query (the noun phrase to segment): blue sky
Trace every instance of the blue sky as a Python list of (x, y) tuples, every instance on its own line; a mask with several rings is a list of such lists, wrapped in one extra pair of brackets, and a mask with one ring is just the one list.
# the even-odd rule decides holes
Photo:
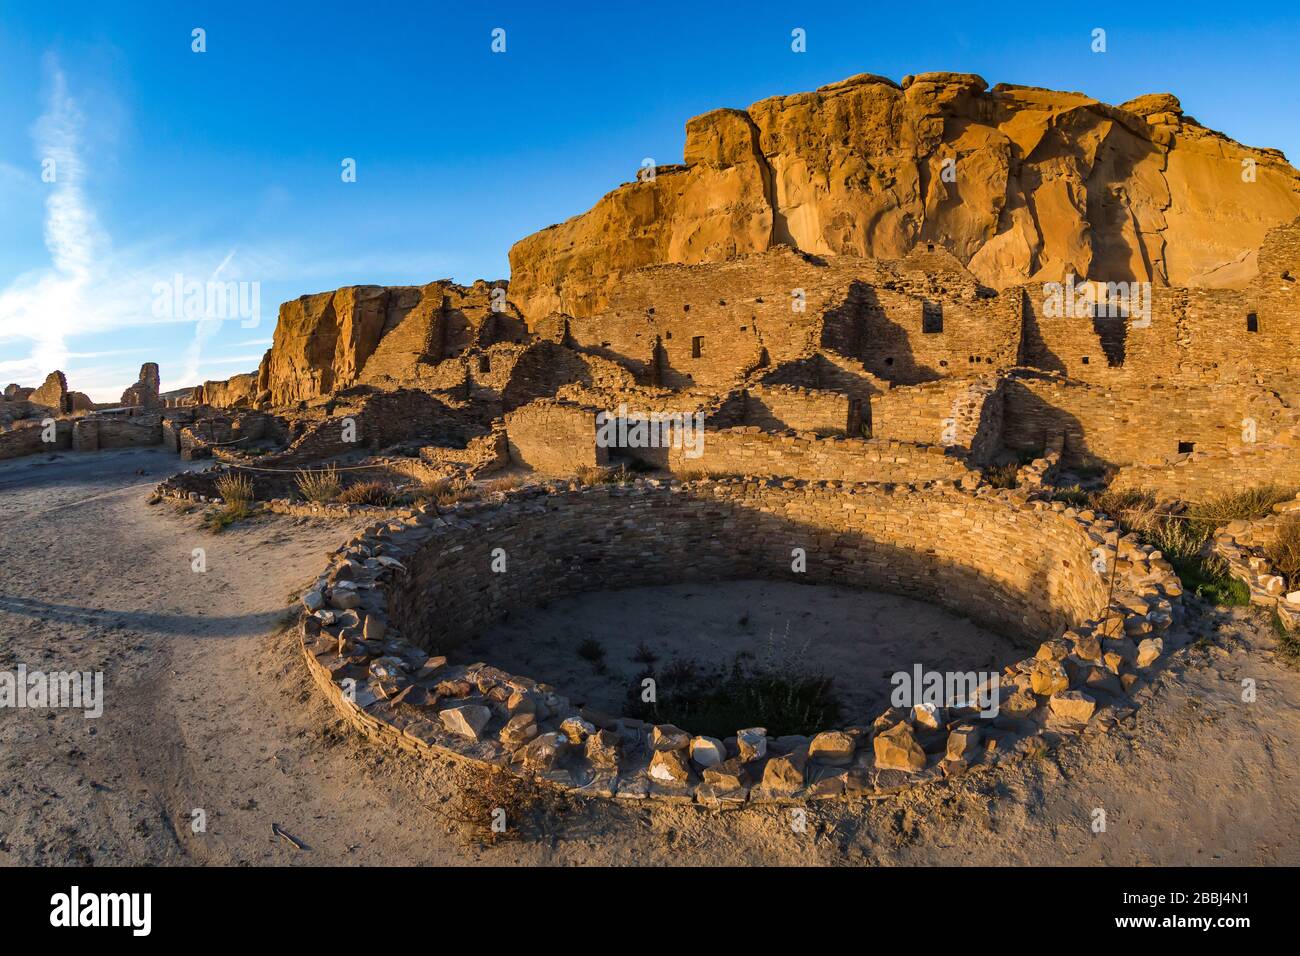
[[(144, 361), (159, 361), (165, 389), (252, 370), (270, 341), (279, 301), (352, 283), (413, 283), (507, 277), (509, 245), (530, 232), (583, 211), (608, 190), (632, 178), (643, 157), (680, 162), (686, 118), (710, 109), (808, 89), (863, 71), (892, 77), (930, 70), (975, 71), (987, 80), (1077, 90), (1115, 104), (1145, 92), (1174, 91), (1189, 114), (1239, 140), (1300, 156), (1300, 70), (1293, 51), (1300, 34), (1300, 4), (1079, 4), (1057, 13), (1005, 5), (750, 2), (742, 4), (407, 2), (98, 2), (0, 0), (0, 381), (34, 385), (55, 366), (98, 401), (116, 399)], [(157, 306), (175, 278), (258, 284), (260, 322), (198, 318)], [(791, 53), (790, 32), (798, 26), (807, 32), (807, 53)], [(1091, 53), (1091, 31), (1107, 30), (1107, 53)], [(491, 52), (491, 30), (506, 30), (506, 53)], [(206, 53), (191, 51), (194, 28), (206, 30)], [(343, 159), (356, 160), (356, 182), (341, 181)], [(52, 157), (55, 182), (42, 181)]]

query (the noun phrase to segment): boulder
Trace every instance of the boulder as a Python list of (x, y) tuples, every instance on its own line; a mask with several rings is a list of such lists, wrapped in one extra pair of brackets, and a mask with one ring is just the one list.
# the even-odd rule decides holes
[(649, 765), (648, 772), (649, 777), (656, 782), (663, 784), (683, 784), (688, 781), (690, 774), (690, 769), (682, 749), (655, 750)]
[(658, 751), (672, 751), (688, 749), (690, 743), (690, 735), (684, 731), (672, 725), (657, 725), (652, 728), (650, 736), (650, 743), (653, 750)]
[(774, 793), (790, 794), (804, 787), (807, 753), (801, 750), (786, 754), (772, 757), (766, 762), (761, 783), (765, 789)]
[(693, 737), (690, 743), (690, 757), (699, 766), (703, 768), (715, 766), (723, 762), (727, 759), (726, 749), (722, 742), (716, 738), (704, 736)]
[(491, 712), (487, 707), (475, 704), (466, 704), (444, 710), (439, 713), (439, 718), (449, 732), (474, 740), (481, 739), (482, 732), (491, 719)]
[(502, 743), (513, 749), (526, 743), (536, 737), (539, 731), (535, 717), (530, 713), (521, 713), (509, 718), (499, 733), (499, 738)]
[(914, 772), (924, 769), (926, 762), (926, 755), (916, 739), (910, 726), (905, 723), (900, 723), (876, 736), (873, 741), (876, 766), (880, 769), (889, 769)]
[(1161, 656), (1163, 649), (1163, 640), (1159, 638), (1148, 638), (1141, 641), (1138, 646), (1136, 663), (1138, 667), (1144, 668), (1149, 666)]
[(855, 750), (855, 742), (853, 736), (841, 731), (822, 732), (811, 739), (808, 750), (809, 758), (819, 763), (831, 766), (847, 766), (852, 763)]
[(1053, 695), (1049, 700), (1049, 704), (1052, 714), (1059, 718), (1077, 723), (1086, 723), (1092, 716), (1096, 709), (1096, 703), (1093, 698), (1079, 691), (1067, 691)]
[(766, 755), (768, 739), (766, 728), (749, 728), (737, 731), (737, 747), (740, 758), (745, 762), (760, 759)]

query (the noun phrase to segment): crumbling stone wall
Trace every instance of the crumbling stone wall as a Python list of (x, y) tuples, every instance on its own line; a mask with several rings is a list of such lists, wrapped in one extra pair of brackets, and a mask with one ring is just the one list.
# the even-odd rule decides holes
[(1271, 442), (1235, 448), (1228, 452), (1207, 453), (1193, 452), (1169, 463), (1148, 465), (1136, 464), (1120, 469), (1110, 485), (1116, 490), (1149, 490), (1161, 496), (1191, 501), (1207, 501), (1230, 491), (1275, 485), (1300, 486), (1300, 436), (1293, 430)]
[(550, 400), (534, 401), (506, 414), (505, 423), (510, 461), (543, 474), (572, 475), (578, 468), (602, 466), (608, 463), (608, 449), (597, 444), (596, 438), (598, 409)]
[(814, 432), (823, 436), (855, 436), (860, 434), (862, 412), (860, 403), (849, 396), (835, 392), (785, 385), (755, 385), (742, 391), (744, 406), (744, 422), (771, 431), (793, 430)]
[(1079, 383), (1050, 376), (1016, 375), (1005, 384), (1004, 442), (1012, 449), (1041, 450), (1054, 435), (1065, 435), (1063, 458), (1068, 463), (1124, 465), (1167, 461), (1189, 450), (1227, 452), (1248, 447), (1246, 420), (1254, 421), (1256, 443), (1267, 443), (1295, 423), (1295, 411), (1282, 404), (1274, 392), (1252, 385), (1222, 385), (1198, 387), (1152, 382), (1140, 389)]
[(705, 431), (701, 456), (689, 458), (686, 449), (632, 451), (637, 457), (679, 475), (752, 476), (787, 476), (796, 479), (904, 483), (942, 480), (959, 481), (971, 474), (963, 458), (937, 445), (920, 445), (888, 440), (818, 437), (815, 433), (773, 434), (754, 426)]
[[(545, 498), (510, 512), (510, 519), (441, 536), (439, 546), (422, 552), (391, 597), (390, 610), (398, 628), (433, 652), (445, 652), (484, 629), (513, 606), (588, 591), (693, 581), (771, 578), (883, 590), (936, 603), (1031, 643), (1097, 615), (1107, 604), (1107, 579), (1092, 569), (1093, 540), (1077, 525), (1052, 510), (1008, 507), (1005, 501), (940, 490), (796, 487), (746, 482), (675, 489), (593, 489), (576, 495)], [(492, 575), (489, 555), (500, 546), (512, 557), (511, 574)], [(806, 577), (791, 573), (791, 550), (804, 547), (809, 557)]]
[(98, 415), (81, 417), (73, 421), (72, 449), (79, 451), (92, 451), (115, 448), (152, 446), (163, 442), (162, 417), (158, 414), (148, 414), (131, 417)]
[(28, 396), (28, 400), (32, 405), (41, 406), (57, 414), (63, 414), (70, 413), (71, 409), (68, 399), (68, 390), (66, 378), (62, 371), (54, 371), (49, 374), (42, 385)]
[(42, 420), (34, 419), (15, 423), (10, 429), (0, 430), (0, 459), (8, 459), (72, 448), (73, 424), (71, 420), (61, 419), (55, 422), (55, 442), (47, 443), (42, 440), (45, 433)]

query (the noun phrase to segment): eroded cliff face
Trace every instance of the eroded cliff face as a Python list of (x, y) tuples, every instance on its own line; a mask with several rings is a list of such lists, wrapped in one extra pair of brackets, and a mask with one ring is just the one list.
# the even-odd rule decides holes
[(1159, 285), (1241, 287), (1256, 274), (1255, 252), (1269, 228), (1300, 216), (1300, 174), (1275, 150), (1248, 148), (1194, 122), (1171, 94), (1149, 94), (1115, 108), (1081, 94), (985, 83), (974, 75), (941, 73), (906, 77), (902, 84), (865, 74), (807, 93), (769, 98), (743, 110), (717, 110), (687, 122), (684, 165), (659, 168), (653, 178), (625, 185), (604, 196), (590, 211), (524, 238), (511, 249), (511, 299), (532, 322), (555, 310), (582, 317), (605, 308), (622, 273), (650, 264), (714, 262), (784, 244), (808, 254), (900, 258), (920, 243), (933, 242), (950, 249), (982, 283), (997, 288), (1073, 275), (1111, 281), (1147, 280)]
[(256, 402), (280, 406), (314, 400), (357, 383), (391, 386), (421, 384), (439, 361), (456, 356), (492, 334), (508, 336), (523, 328), (518, 314), (505, 300), (505, 283), (477, 282), (467, 287), (444, 280), (423, 286), (398, 287), (356, 286), (302, 297), (281, 305), (272, 345), (257, 373)]

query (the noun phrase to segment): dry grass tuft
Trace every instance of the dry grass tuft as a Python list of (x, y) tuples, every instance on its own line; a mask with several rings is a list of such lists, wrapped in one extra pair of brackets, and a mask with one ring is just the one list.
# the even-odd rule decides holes
[(1267, 556), (1274, 566), (1276, 572), (1285, 579), (1289, 590), (1300, 589), (1300, 518), (1292, 517), (1279, 523), (1277, 536), (1269, 546), (1264, 549)]
[(332, 464), (328, 468), (317, 470), (299, 470), (296, 475), (296, 484), (304, 499), (313, 503), (325, 503), (333, 500), (339, 494), (341, 486), (336, 467)]
[(353, 483), (338, 493), (337, 500), (343, 504), (374, 505), (388, 507), (393, 506), (397, 500), (397, 495), (392, 486), (384, 482), (376, 480)]
[(228, 506), (246, 506), (253, 500), (253, 488), (251, 480), (248, 476), (235, 473), (228, 473), (217, 479), (215, 485), (217, 493)]

